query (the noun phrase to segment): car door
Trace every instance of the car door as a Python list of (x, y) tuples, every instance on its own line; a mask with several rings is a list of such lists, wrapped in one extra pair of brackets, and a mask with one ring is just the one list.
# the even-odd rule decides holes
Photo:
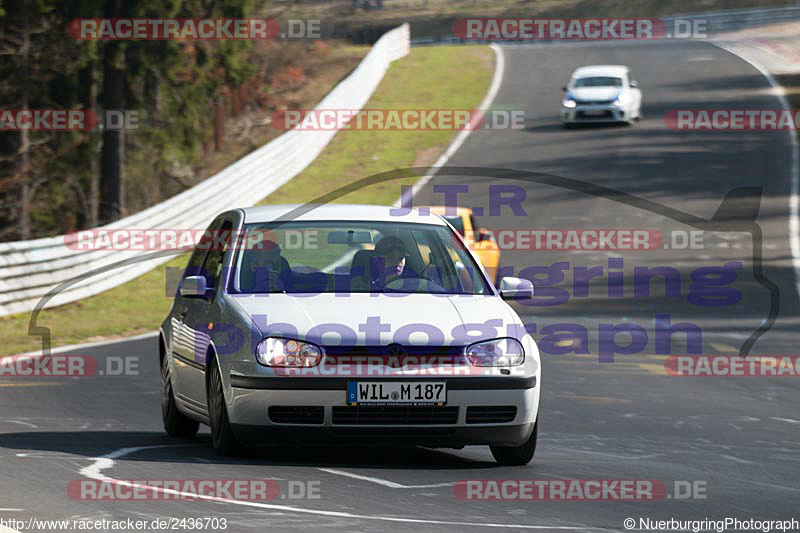
[[(205, 254), (199, 269), (188, 275), (203, 275), (206, 279), (206, 284), (209, 289), (206, 297), (181, 297), (180, 308), (183, 314), (182, 331), (185, 341), (176, 346), (175, 380), (174, 389), (178, 398), (189, 408), (205, 414), (207, 410), (205, 381), (206, 357), (215, 318), (215, 305), (220, 286), (225, 255), (229, 247), (230, 239), (225, 239), (223, 246), (214, 246)], [(232, 221), (221, 219), (212, 224), (209, 229), (212, 235), (231, 231)]]
[[(170, 324), (171, 338), (170, 347), (173, 357), (172, 375), (173, 389), (178, 399), (182, 399), (181, 391), (187, 390), (181, 381), (181, 377), (185, 374), (181, 370), (188, 364), (193, 361), (193, 336), (185, 326), (186, 318), (192, 299), (181, 295), (179, 289), (176, 294), (173, 309), (170, 318)], [(207, 250), (195, 250), (192, 255), (183, 273), (182, 278), (199, 275)]]

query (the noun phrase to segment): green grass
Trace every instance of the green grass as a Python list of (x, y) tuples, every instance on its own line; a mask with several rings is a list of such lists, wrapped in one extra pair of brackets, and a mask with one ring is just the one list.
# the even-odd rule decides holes
[[(431, 165), (453, 137), (453, 131), (348, 131), (337, 135), (312, 166), (261, 203), (291, 203), (310, 200), (320, 195), (374, 174), (399, 168)], [(472, 109), (478, 106), (485, 95), (493, 73), (493, 54), (487, 46), (413, 48), (411, 54), (393, 65), (366, 108), (373, 109)], [(343, 203), (363, 203), (390, 204), (400, 196), (400, 185), (416, 181), (412, 180), (386, 182), (353, 192), (335, 201)]]
[[(267, 198), (267, 203), (292, 203), (309, 201), (324, 193), (372, 174), (397, 168), (431, 164), (456, 134), (452, 131), (421, 131), (403, 132), (345, 131), (338, 134), (317, 160), (301, 174)], [(409, 56), (394, 63), (368, 105), (369, 109), (393, 108), (402, 109), (471, 109), (478, 106), (486, 92), (493, 72), (493, 52), (485, 46), (414, 48)], [(172, 299), (165, 288), (166, 268), (183, 268), (187, 257), (181, 256), (158, 268), (125, 284), (93, 297), (41, 312), (37, 325), (50, 328), (54, 346), (125, 336), (155, 330), (168, 312)], [(5, 355), (35, 350), (40, 347), (41, 337), (27, 335), (30, 314), (0, 317), (0, 337)], [(341, 199), (348, 202), (389, 204), (399, 196), (400, 182), (391, 182), (358, 191)]]

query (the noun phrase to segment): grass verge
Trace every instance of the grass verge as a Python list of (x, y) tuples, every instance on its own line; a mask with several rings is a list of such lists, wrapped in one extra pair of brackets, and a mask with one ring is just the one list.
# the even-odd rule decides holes
[[(339, 133), (315, 162), (301, 174), (267, 198), (263, 203), (308, 202), (323, 193), (369, 175), (402, 167), (432, 164), (455, 135), (453, 131), (344, 131)], [(366, 107), (372, 109), (394, 108), (425, 109), (473, 109), (481, 102), (490, 83), (493, 71), (493, 52), (484, 46), (413, 48), (409, 56), (394, 63)], [(37, 323), (50, 328), (54, 346), (132, 335), (156, 329), (170, 308), (172, 299), (165, 290), (166, 268), (184, 267), (186, 259), (183, 255), (128, 283), (87, 299), (43, 311)], [(35, 350), (40, 347), (41, 338), (27, 336), (29, 313), (0, 317), (0, 337), (5, 355)], [(392, 203), (399, 195), (400, 183), (394, 182), (371, 187), (351, 194), (340, 200), (357, 203)]]

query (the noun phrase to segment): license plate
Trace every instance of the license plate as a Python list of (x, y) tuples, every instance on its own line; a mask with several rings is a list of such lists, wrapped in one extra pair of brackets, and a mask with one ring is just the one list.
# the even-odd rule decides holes
[(378, 382), (348, 381), (347, 403), (351, 405), (385, 405), (440, 406), (446, 404), (447, 397), (446, 382)]
[(601, 116), (606, 114), (608, 112), (605, 110), (595, 110), (589, 109), (587, 110), (583, 110), (583, 113), (587, 116)]

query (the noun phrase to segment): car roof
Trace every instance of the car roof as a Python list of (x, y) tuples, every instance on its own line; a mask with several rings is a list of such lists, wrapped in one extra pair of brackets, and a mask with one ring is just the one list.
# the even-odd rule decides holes
[(244, 224), (280, 221), (369, 221), (447, 225), (440, 217), (424, 211), (421, 214), (418, 208), (411, 209), (377, 205), (351, 204), (284, 204), (250, 207), (241, 209), (244, 215)]
[(594, 76), (599, 76), (622, 77), (628, 73), (629, 69), (623, 65), (595, 65), (591, 66), (586, 66), (576, 69), (572, 76), (574, 78), (578, 78)]

